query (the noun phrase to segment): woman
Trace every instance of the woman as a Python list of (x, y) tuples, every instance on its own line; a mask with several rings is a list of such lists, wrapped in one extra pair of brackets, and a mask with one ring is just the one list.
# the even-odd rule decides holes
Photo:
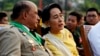
[(64, 28), (65, 22), (64, 24), (64, 19), (61, 7), (57, 4), (51, 4), (47, 6), (43, 9), (42, 16), (43, 23), (46, 23), (47, 26), (49, 26), (49, 32), (48, 30), (47, 34), (46, 34), (42, 37), (44, 38), (46, 42), (45, 43), (46, 48), (48, 48), (51, 52), (53, 55), (54, 56), (79, 56), (76, 48), (76, 45), (73, 39), (72, 35), (68, 30)]

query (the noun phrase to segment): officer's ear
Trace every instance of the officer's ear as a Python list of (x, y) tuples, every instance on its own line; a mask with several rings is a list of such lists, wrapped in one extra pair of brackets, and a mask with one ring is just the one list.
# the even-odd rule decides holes
[(22, 17), (25, 21), (27, 19), (28, 15), (26, 14), (29, 14), (25, 11), (24, 11), (20, 14), (22, 14)]

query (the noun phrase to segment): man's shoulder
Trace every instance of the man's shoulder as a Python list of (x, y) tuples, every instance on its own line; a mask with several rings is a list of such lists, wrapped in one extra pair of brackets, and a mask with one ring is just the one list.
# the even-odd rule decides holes
[(93, 38), (96, 37), (100, 36), (100, 23), (95, 24), (97, 25), (91, 26), (93, 27), (89, 30), (88, 34), (88, 38), (89, 40), (93, 40), (97, 38)]
[(4, 26), (0, 26), (0, 33), (9, 32), (17, 32), (17, 28), (12, 26), (13, 25), (8, 25)]
[(1, 24), (0, 25), (0, 30), (7, 28), (11, 27), (9, 26), (11, 25)]
[(10, 29), (11, 26), (9, 25), (0, 25), (0, 32), (3, 31), (8, 31), (6, 30)]
[(96, 32), (100, 32), (100, 23), (99, 21), (96, 25), (92, 26), (92, 27), (89, 32), (96, 33)]

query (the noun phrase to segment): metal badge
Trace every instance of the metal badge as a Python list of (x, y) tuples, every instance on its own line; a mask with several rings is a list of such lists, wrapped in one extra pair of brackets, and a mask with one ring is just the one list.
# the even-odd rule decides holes
[(35, 45), (34, 41), (29, 39), (29, 41), (28, 39), (29, 43), (33, 44), (32, 45), (32, 46), (36, 46)]
[(25, 36), (27, 35), (25, 32), (21, 33)]
[(36, 48), (35, 44), (33, 40), (28, 40), (30, 44), (31, 42), (32, 47), (32, 51), (35, 51), (36, 49)]

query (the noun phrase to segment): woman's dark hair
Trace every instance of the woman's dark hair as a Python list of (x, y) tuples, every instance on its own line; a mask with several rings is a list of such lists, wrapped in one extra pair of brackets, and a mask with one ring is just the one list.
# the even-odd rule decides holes
[(26, 9), (28, 12), (29, 6), (25, 3), (27, 2), (22, 1), (17, 3), (14, 5), (14, 6), (11, 16), (11, 20), (15, 20), (16, 19), (20, 16), (21, 12), (25, 11)]
[(62, 10), (60, 6), (61, 5), (55, 4), (57, 3), (53, 3), (48, 5), (43, 9), (42, 14), (42, 18), (43, 24), (46, 20), (47, 22), (50, 18), (50, 13), (51, 9), (56, 8), (58, 8), (62, 13)]
[(38, 15), (41, 19), (42, 15), (42, 10), (38, 9)]

